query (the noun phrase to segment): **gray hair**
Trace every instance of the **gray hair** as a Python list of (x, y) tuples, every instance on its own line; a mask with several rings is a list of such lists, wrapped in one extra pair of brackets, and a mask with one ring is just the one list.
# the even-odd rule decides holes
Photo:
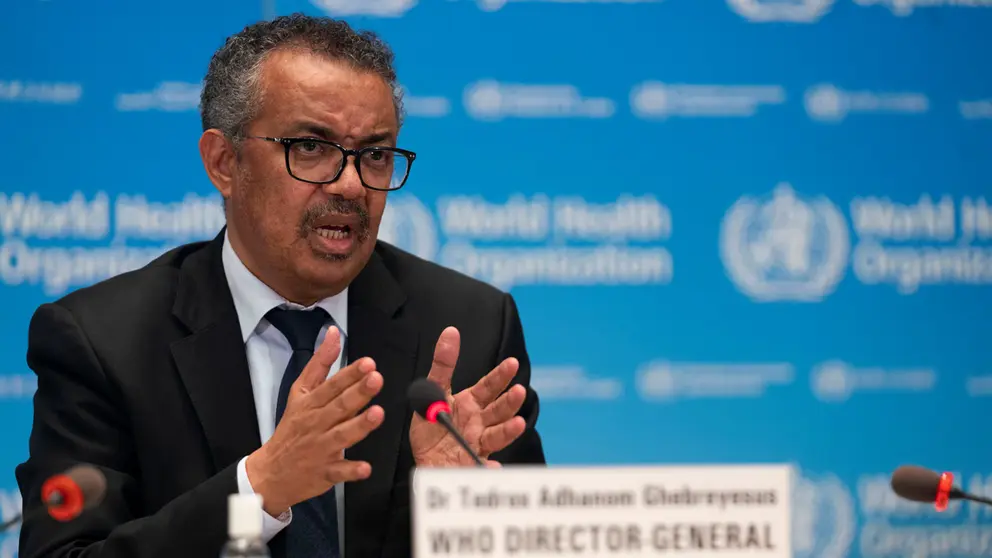
[(300, 14), (293, 14), (249, 25), (240, 32), (230, 37), (211, 59), (201, 94), (201, 117), (203, 130), (219, 129), (238, 146), (247, 126), (260, 110), (262, 91), (260, 85), (262, 64), (270, 53), (278, 49), (299, 49), (349, 63), (358, 70), (375, 73), (384, 79), (393, 92), (393, 97), (398, 123), (402, 122), (402, 92), (397, 83), (393, 52), (387, 44), (371, 31), (356, 31), (343, 21)]

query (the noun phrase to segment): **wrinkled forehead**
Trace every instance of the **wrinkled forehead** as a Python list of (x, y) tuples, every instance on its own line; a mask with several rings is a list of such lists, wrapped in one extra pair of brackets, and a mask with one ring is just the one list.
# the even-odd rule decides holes
[(374, 135), (395, 138), (398, 132), (397, 114), (392, 90), (389, 83), (376, 73), (357, 68), (347, 62), (301, 50), (281, 50), (272, 53), (263, 63), (260, 75), (260, 105), (256, 118), (258, 122), (281, 127), (277, 133), (288, 134), (290, 128), (298, 129), (307, 125), (316, 135), (339, 141), (353, 140)]

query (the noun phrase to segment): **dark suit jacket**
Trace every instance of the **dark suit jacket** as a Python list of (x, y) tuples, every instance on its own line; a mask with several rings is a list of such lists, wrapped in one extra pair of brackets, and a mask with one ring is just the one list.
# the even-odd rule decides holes
[[(145, 267), (77, 291), (38, 309), (30, 323), (28, 363), (38, 376), (29, 459), (15, 470), (26, 515), (40, 508), (40, 487), (46, 478), (81, 462), (100, 466), (109, 481), (104, 503), (69, 523), (60, 523), (41, 513), (22, 524), (20, 558), (97, 557), (216, 557), (226, 538), (227, 495), (237, 492), (236, 463), (261, 445), (245, 350), (221, 261), (222, 234), (213, 240), (178, 247)], [(489, 286), (379, 242), (369, 263), (349, 289), (349, 361), (371, 355), (385, 378), (384, 388), (373, 402), (385, 408), (385, 424), (347, 452), (347, 457), (372, 463), (371, 478), (345, 486), (345, 540), (347, 557), (410, 556), (410, 472), (413, 465), (407, 434), (412, 413), (404, 394), (410, 382), (429, 373), (435, 341), (445, 326), (454, 325), (461, 331), (462, 346), (452, 385), (456, 392), (473, 384), (506, 357), (518, 357), (521, 367), (516, 381), (529, 388), (522, 414), (529, 428), (513, 445), (492, 457), (504, 463), (544, 463), (542, 445), (535, 428), (539, 399), (529, 387), (530, 368), (520, 321), (513, 298)], [(270, 546), (279, 555), (279, 535)]]

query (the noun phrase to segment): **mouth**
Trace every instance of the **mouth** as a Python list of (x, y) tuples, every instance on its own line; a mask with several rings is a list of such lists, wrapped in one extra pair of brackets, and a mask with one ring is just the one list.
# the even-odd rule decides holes
[(349, 225), (327, 225), (316, 227), (314, 230), (317, 235), (323, 238), (334, 240), (341, 240), (349, 238), (353, 235), (353, 228)]
[(356, 201), (333, 198), (324, 203), (307, 209), (300, 224), (300, 236), (308, 242), (316, 257), (327, 260), (339, 261), (352, 257), (359, 245), (367, 242), (369, 235), (369, 216), (367, 210)]
[(316, 256), (322, 259), (336, 261), (345, 260), (355, 251), (358, 236), (349, 225), (326, 225), (314, 228), (310, 238), (310, 244)]
[(311, 228), (311, 236), (313, 247), (318, 256), (329, 259), (338, 260), (348, 257), (362, 239), (361, 230), (361, 219), (355, 215), (344, 215), (339, 214), (325, 216), (316, 221)]

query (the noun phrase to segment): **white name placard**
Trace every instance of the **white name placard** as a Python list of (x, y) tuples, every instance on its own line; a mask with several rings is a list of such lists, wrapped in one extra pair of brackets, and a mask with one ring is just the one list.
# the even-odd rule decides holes
[(786, 465), (702, 466), (547, 467), (509, 466), (499, 469), (419, 469), (413, 473), (413, 540), (415, 557), (513, 557), (548, 556), (617, 557), (666, 555), (699, 558), (791, 558), (790, 513), (792, 468)]

